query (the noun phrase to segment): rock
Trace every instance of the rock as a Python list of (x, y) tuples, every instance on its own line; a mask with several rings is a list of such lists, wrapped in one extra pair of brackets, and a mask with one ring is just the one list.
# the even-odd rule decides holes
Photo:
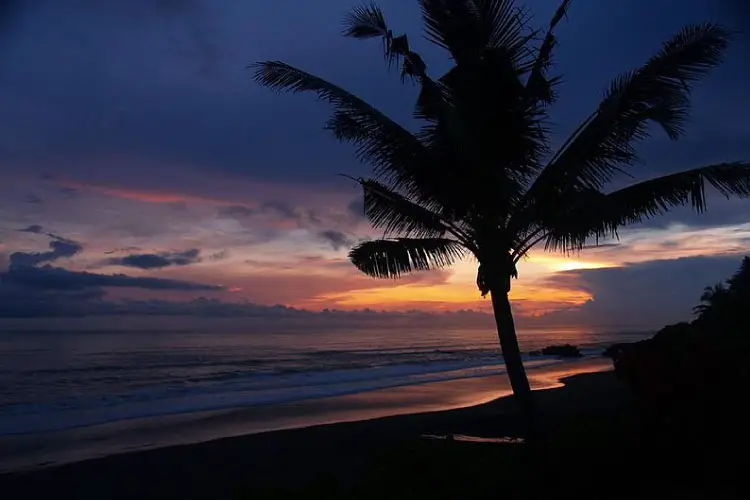
[(628, 343), (618, 343), (610, 346), (602, 352), (602, 356), (607, 357), (613, 360), (617, 358), (618, 354), (632, 344)]
[(578, 347), (570, 344), (563, 345), (556, 345), (548, 346), (540, 350), (530, 352), (530, 356), (555, 356), (569, 358), (575, 358), (583, 356)]

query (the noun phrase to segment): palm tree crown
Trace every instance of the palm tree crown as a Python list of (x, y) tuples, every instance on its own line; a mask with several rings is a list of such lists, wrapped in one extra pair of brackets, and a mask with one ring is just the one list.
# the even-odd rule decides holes
[[(622, 74), (612, 82), (599, 106), (555, 153), (550, 151), (547, 123), (548, 106), (555, 102), (558, 78), (548, 76), (556, 44), (554, 29), (569, 9), (570, 0), (563, 1), (542, 38), (528, 28), (528, 14), (509, 0), (420, 0), (428, 39), (447, 50), (455, 64), (442, 78), (432, 79), (422, 58), (411, 49), (406, 35), (396, 36), (387, 27), (383, 13), (374, 5), (354, 9), (347, 18), (346, 36), (358, 38), (382, 38), (387, 60), (401, 68), (402, 78), (416, 81), (422, 89), (413, 114), (424, 123), (418, 132), (409, 131), (357, 97), (324, 80), (277, 61), (257, 64), (256, 81), (275, 89), (314, 92), (335, 107), (327, 126), (338, 138), (355, 143), (358, 157), (375, 167), (375, 179), (359, 179), (365, 191), (365, 212), (375, 228), (384, 228), (386, 239), (363, 243), (350, 254), (356, 266), (369, 275), (394, 278), (405, 272), (447, 266), (469, 251), (483, 264), (487, 256), (508, 255), (507, 265), (514, 264), (539, 242), (550, 250), (578, 250), (591, 240), (616, 235), (619, 227), (662, 214), (674, 206), (690, 204), (701, 213), (705, 208), (705, 187), (707, 183), (725, 195), (750, 196), (750, 171), (747, 163), (723, 163), (656, 178), (610, 192), (602, 189), (638, 160), (634, 146), (650, 134), (649, 123), (656, 123), (674, 140), (682, 136), (688, 113), (690, 86), (720, 62), (731, 34), (724, 27), (710, 23), (686, 27), (640, 68)], [(486, 279), (480, 276), (480, 289), (488, 291)]]
[[(720, 62), (732, 35), (725, 27), (710, 23), (685, 27), (641, 67), (621, 74), (608, 86), (600, 104), (557, 150), (552, 148), (547, 113), (556, 100), (559, 77), (550, 74), (557, 44), (555, 29), (568, 12), (571, 0), (563, 0), (545, 30), (531, 30), (529, 14), (512, 0), (419, 0), (427, 39), (446, 50), (453, 63), (449, 71), (437, 79), (429, 74), (425, 61), (412, 48), (406, 35), (397, 36), (389, 29), (383, 13), (375, 4), (355, 8), (346, 18), (345, 36), (361, 39), (381, 39), (388, 64), (399, 68), (403, 80), (415, 82), (420, 91), (412, 113), (422, 126), (417, 130), (407, 129), (356, 96), (327, 81), (276, 60), (255, 65), (255, 80), (275, 90), (313, 93), (334, 107), (326, 126), (337, 138), (355, 144), (358, 158), (374, 167), (374, 178), (357, 180), (363, 189), (366, 215), (373, 226), (384, 231), (383, 239), (363, 242), (349, 252), (353, 264), (363, 272), (376, 277), (397, 277), (405, 273), (445, 267), (470, 254), (479, 262), (477, 285), (483, 295), (492, 294), (503, 350), (513, 383), (509, 357), (517, 346), (510, 308), (494, 299), (507, 294), (519, 260), (538, 244), (551, 251), (573, 252), (607, 237), (616, 237), (619, 228), (662, 214), (675, 206), (690, 205), (699, 213), (706, 209), (706, 189), (709, 185), (725, 196), (750, 197), (750, 164), (741, 162), (721, 163), (654, 178), (612, 191), (604, 188), (638, 161), (635, 147), (652, 132), (651, 124), (656, 124), (673, 140), (682, 136), (688, 116), (690, 88)], [(529, 390), (519, 374), (514, 389), (517, 393)]]
[(714, 285), (705, 287), (700, 299), (702, 303), (694, 307), (693, 310), (696, 315), (701, 316), (707, 312), (716, 309), (724, 304), (729, 295), (729, 289), (722, 283), (718, 283)]

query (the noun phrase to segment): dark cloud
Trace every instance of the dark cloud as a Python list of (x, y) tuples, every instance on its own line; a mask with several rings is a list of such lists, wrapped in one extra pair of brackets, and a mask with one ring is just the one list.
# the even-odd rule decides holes
[(642, 227), (662, 229), (677, 223), (686, 225), (695, 228), (701, 228), (750, 223), (750, 200), (744, 199), (734, 199), (728, 200), (709, 189), (707, 200), (707, 210), (701, 214), (697, 214), (691, 207), (679, 207), (674, 209), (667, 214), (646, 221), (634, 227)]
[[(51, 235), (54, 239), (49, 243), (50, 251), (46, 252), (15, 252), (10, 255), (10, 266), (35, 266), (44, 263), (52, 262), (64, 258), (69, 258), (81, 252), (83, 248), (79, 243), (69, 240)], [(31, 226), (24, 231), (38, 234), (41, 230), (41, 226)]]
[(35, 234), (41, 234), (43, 231), (43, 226), (36, 224), (35, 225), (31, 225), (23, 229), (19, 230), (19, 232), (23, 232)]
[(262, 203), (258, 208), (253, 208), (242, 205), (235, 205), (219, 208), (217, 214), (220, 217), (241, 220), (257, 216), (263, 217), (295, 224), (299, 227), (307, 227), (313, 224), (318, 224), (322, 221), (314, 211), (293, 205), (284, 201), (275, 200)]
[(326, 230), (318, 233), (319, 237), (331, 245), (334, 250), (338, 250), (350, 247), (354, 245), (355, 241), (354, 239), (345, 233), (335, 230)]
[[(171, 316), (167, 329), (172, 327), (179, 317), (185, 317), (190, 325), (200, 317), (213, 321), (217, 318), (236, 318), (242, 320), (234, 325), (244, 333), (252, 331), (264, 332), (268, 330), (269, 321), (273, 321), (274, 328), (295, 326), (308, 332), (317, 327), (329, 332), (331, 327), (380, 326), (384, 321), (397, 326), (442, 326), (463, 327), (476, 325), (486, 327), (492, 324), (492, 317), (484, 313), (468, 310), (452, 312), (428, 313), (419, 311), (389, 312), (366, 309), (354, 311), (326, 310), (318, 312), (278, 305), (262, 305), (249, 302), (233, 303), (202, 297), (184, 302), (157, 300), (133, 300), (111, 301), (103, 299), (97, 290), (91, 291), (60, 294), (38, 294), (33, 301), (18, 301), (11, 297), (7, 300), (0, 300), (0, 318), (50, 318), (49, 329), (59, 328), (55, 318), (85, 317), (94, 323), (96, 317), (117, 316), (141, 317), (158, 316)], [(0, 299), (4, 299), (3, 290), (0, 285)], [(111, 324), (103, 324), (104, 328), (112, 328)]]
[(24, 196), (24, 202), (30, 204), (39, 204), (43, 203), (43, 200), (39, 197), (35, 195), (31, 194)]
[(69, 198), (73, 198), (77, 196), (78, 194), (78, 190), (74, 188), (68, 187), (62, 187), (58, 189), (59, 193), (64, 197)]
[(541, 318), (545, 323), (602, 325), (609, 326), (647, 326), (657, 328), (668, 323), (691, 319), (693, 306), (697, 304), (704, 287), (724, 280), (736, 271), (741, 261), (741, 256), (713, 256), (654, 261), (627, 265), (623, 267), (569, 271), (550, 276), (545, 282), (552, 287), (586, 291), (594, 298), (580, 307), (567, 311), (551, 313)]
[(146, 270), (151, 269), (158, 269), (173, 266), (185, 266), (201, 262), (200, 249), (191, 249), (186, 251), (176, 252), (167, 252), (144, 254), (133, 254), (121, 257), (107, 259), (107, 264), (142, 269)]
[(317, 224), (321, 222), (318, 216), (314, 211), (293, 205), (284, 201), (277, 201), (264, 202), (260, 207), (264, 212), (275, 215), (281, 219), (295, 222), (299, 227), (306, 227), (312, 224)]
[(219, 291), (224, 289), (219, 286), (176, 280), (147, 277), (134, 277), (122, 274), (109, 275), (75, 271), (49, 266), (37, 267), (16, 265), (12, 265), (7, 271), (0, 274), (0, 282), (3, 287), (18, 287), (48, 291), (54, 290), (63, 291), (77, 291), (112, 287), (117, 288), (136, 288), (150, 290), (173, 291)]
[(119, 248), (104, 252), (107, 255), (124, 252), (130, 252), (139, 251), (140, 247), (130, 246), (128, 247)]
[(213, 262), (223, 260), (229, 257), (230, 253), (229, 250), (225, 249), (214, 253), (209, 255), (206, 259)]
[(622, 244), (618, 243), (598, 243), (600, 244), (595, 244), (589, 245), (582, 247), (582, 250), (592, 249), (611, 248), (618, 247)]
[(262, 208), (266, 210), (277, 214), (285, 218), (293, 219), (298, 217), (298, 211), (291, 205), (285, 202), (281, 201), (270, 201), (262, 204)]
[(52, 291), (33, 288), (14, 286), (5, 282), (4, 275), (0, 275), (0, 318), (24, 318), (85, 316), (91, 311), (103, 304), (104, 291), (100, 289), (68, 290), (63, 291), (57, 290)]
[(238, 205), (231, 205), (233, 206), (223, 207), (219, 208), (218, 213), (219, 217), (233, 218), (237, 218), (248, 217), (253, 215), (257, 213), (257, 210), (249, 207)]

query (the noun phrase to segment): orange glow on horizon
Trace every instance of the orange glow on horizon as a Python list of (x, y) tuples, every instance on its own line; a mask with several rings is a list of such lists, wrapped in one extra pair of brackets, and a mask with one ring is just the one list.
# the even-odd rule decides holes
[(557, 272), (591, 269), (598, 269), (616, 267), (618, 266), (612, 263), (586, 260), (575, 258), (546, 254), (530, 255), (529, 262), (547, 267), (550, 271)]
[[(447, 284), (429, 285), (409, 284), (377, 288), (352, 290), (345, 292), (320, 295), (303, 305), (308, 306), (321, 303), (330, 304), (337, 308), (348, 309), (406, 310), (415, 308), (434, 310), (459, 309), (470, 309), (487, 310), (491, 309), (490, 301), (482, 298), (475, 285), (462, 283)], [(534, 316), (559, 308), (566, 308), (583, 305), (593, 297), (584, 291), (554, 288), (543, 286), (525, 285), (520, 282), (515, 282), (510, 296), (511, 301), (524, 302), (524, 314)]]

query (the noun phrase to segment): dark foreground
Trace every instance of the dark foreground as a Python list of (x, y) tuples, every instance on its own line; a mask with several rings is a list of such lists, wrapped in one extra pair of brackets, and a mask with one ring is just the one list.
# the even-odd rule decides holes
[(627, 392), (611, 372), (573, 376), (565, 381), (567, 387), (537, 392), (549, 443), (542, 452), (521, 444), (502, 444), (424, 439), (423, 434), (458, 434), (487, 437), (517, 436), (521, 429), (508, 398), (472, 408), (259, 434), (109, 457), (24, 474), (0, 476), (2, 498), (138, 499), (143, 498), (504, 498), (612, 498), (666, 497), (699, 498), (740, 498), (743, 487), (736, 484), (741, 463), (716, 454), (722, 451), (713, 444), (710, 449), (687, 436), (682, 439), (645, 429)]

